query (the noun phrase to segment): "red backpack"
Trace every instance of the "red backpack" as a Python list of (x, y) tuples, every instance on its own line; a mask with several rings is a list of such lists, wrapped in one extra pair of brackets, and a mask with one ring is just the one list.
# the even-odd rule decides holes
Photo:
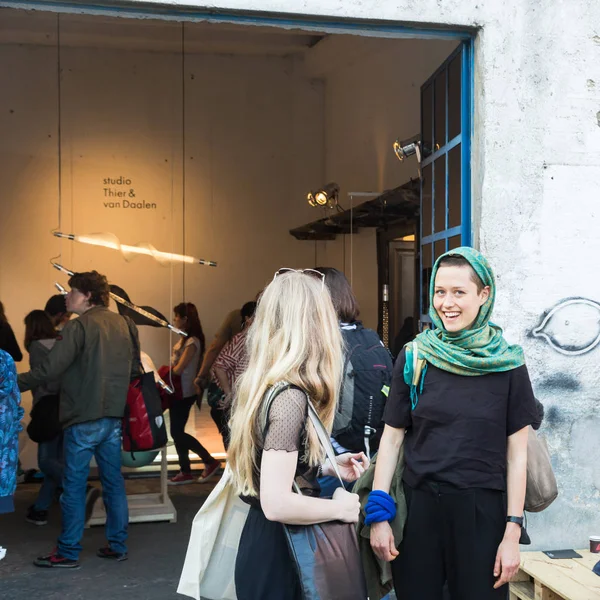
[[(142, 369), (139, 374), (133, 377), (129, 385), (124, 415), (122, 423), (122, 442), (124, 450), (132, 452), (153, 450), (166, 446), (168, 439), (159, 390), (152, 372), (146, 373)], [(141, 370), (140, 350), (137, 333), (132, 330), (133, 323), (125, 316), (130, 332), (133, 350), (138, 360), (133, 362), (139, 364)]]
[(123, 444), (123, 450), (132, 452), (153, 450), (166, 446), (168, 440), (165, 422), (163, 414), (160, 395), (155, 382), (153, 373), (149, 372), (137, 377), (131, 381), (128, 391), (122, 430)]

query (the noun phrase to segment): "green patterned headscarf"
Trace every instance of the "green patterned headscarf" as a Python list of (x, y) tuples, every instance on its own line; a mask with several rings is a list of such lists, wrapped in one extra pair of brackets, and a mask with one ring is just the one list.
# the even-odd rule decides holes
[[(433, 268), (430, 286), (430, 305), (429, 314), (436, 328), (424, 331), (416, 337), (418, 357), (414, 360), (413, 344), (409, 343), (406, 348), (406, 364), (404, 372), (404, 380), (411, 388), (411, 397), (414, 409), (418, 400), (418, 394), (422, 389), (427, 364), (431, 364), (442, 370), (464, 376), (479, 376), (491, 373), (508, 371), (525, 364), (523, 349), (516, 345), (510, 346), (503, 337), (502, 329), (490, 322), (495, 300), (496, 291), (494, 274), (486, 258), (480, 252), (468, 247), (461, 247), (439, 257)], [(470, 329), (456, 332), (447, 332), (433, 305), (436, 275), (442, 258), (457, 255), (464, 257), (470, 264), (485, 286), (489, 286), (490, 292), (489, 299), (481, 307), (477, 318)], [(417, 363), (417, 373), (413, 366)]]

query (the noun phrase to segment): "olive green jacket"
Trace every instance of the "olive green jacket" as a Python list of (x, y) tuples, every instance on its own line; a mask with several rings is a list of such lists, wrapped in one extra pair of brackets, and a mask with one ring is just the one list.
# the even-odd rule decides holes
[(69, 321), (44, 361), (30, 371), (19, 375), (18, 380), (20, 390), (25, 391), (35, 388), (41, 384), (56, 380), (61, 380), (59, 419), (64, 428), (77, 423), (96, 420), (106, 417), (123, 417), (129, 383), (132, 377), (140, 373), (139, 343), (137, 329), (133, 321), (109, 310), (103, 306), (94, 306), (76, 319)]
[[(383, 561), (376, 556), (371, 547), (370, 540), (370, 526), (365, 524), (365, 508), (369, 494), (372, 490), (377, 456), (375, 455), (369, 468), (357, 481), (352, 491), (360, 496), (361, 510), (357, 527), (359, 550), (366, 579), (369, 600), (379, 600), (389, 593), (393, 587), (391, 567), (390, 563)], [(390, 522), (394, 535), (396, 548), (400, 546), (407, 517), (407, 509), (402, 480), (404, 467), (404, 453), (402, 445), (397, 466), (391, 482), (389, 493), (396, 502), (397, 513), (394, 519)]]

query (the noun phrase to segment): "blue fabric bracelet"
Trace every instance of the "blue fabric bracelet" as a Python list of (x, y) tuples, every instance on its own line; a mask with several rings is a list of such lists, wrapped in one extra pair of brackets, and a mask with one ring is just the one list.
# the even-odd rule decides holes
[(393, 520), (396, 515), (396, 504), (393, 498), (388, 494), (380, 490), (374, 490), (369, 495), (367, 503), (365, 507), (366, 516), (364, 524), (369, 525), (380, 522)]

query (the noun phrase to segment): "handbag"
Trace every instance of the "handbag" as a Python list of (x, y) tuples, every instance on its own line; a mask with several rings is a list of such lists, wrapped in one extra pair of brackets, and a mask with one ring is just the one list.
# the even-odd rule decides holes
[(240, 539), (250, 507), (239, 498), (233, 487), (231, 470), (227, 465), (221, 478), (194, 518), (188, 547), (177, 593), (201, 600), (237, 600), (234, 581), (235, 563)]
[[(299, 576), (303, 600), (367, 600), (366, 583), (359, 552), (355, 528), (353, 524), (335, 521), (311, 525), (283, 525), (287, 542)], [(309, 418), (318, 435), (321, 444), (341, 483), (343, 483), (330, 438), (310, 400), (307, 397)], [(283, 381), (271, 387), (271, 395), (267, 402), (267, 407), (279, 392), (291, 386)], [(294, 488), (297, 494), (302, 492), (294, 480)]]
[(58, 394), (54, 394), (41, 397), (34, 405), (30, 414), (31, 420), (27, 427), (27, 432), (31, 440), (39, 444), (53, 440), (61, 433), (62, 429), (59, 419), (59, 407), (60, 399)]
[(538, 435), (530, 425), (529, 430), (527, 452), (527, 479), (525, 501), (525, 510), (529, 512), (540, 512), (546, 509), (558, 496), (558, 488), (556, 479), (552, 468), (550, 456), (545, 438)]

